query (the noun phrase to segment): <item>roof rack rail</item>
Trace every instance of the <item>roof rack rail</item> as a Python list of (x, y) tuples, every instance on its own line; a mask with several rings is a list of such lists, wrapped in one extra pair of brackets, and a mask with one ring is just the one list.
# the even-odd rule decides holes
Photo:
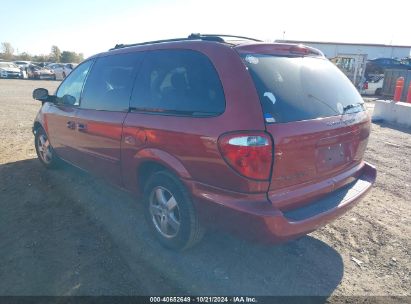
[(172, 38), (174, 39), (169, 39), (150, 41), (140, 43), (126, 44), (116, 44), (114, 48), (110, 49), (111, 50), (119, 49), (122, 48), (135, 46), (142, 45), (152, 44), (156, 43), (169, 42), (180, 41), (191, 40), (187, 38)]
[(143, 45), (159, 43), (168, 42), (187, 41), (192, 40), (196, 40), (213, 41), (222, 43), (227, 42), (221, 37), (227, 37), (236, 38), (253, 41), (258, 42), (263, 42), (260, 40), (256, 39), (242, 36), (217, 34), (208, 34), (192, 33), (186, 38), (178, 38), (159, 40), (143, 42), (139, 43), (127, 44), (116, 44), (115, 47), (110, 49), (111, 50), (119, 49), (129, 47)]
[(190, 35), (189, 38), (196, 39), (202, 39), (207, 40), (207, 38), (219, 38), (223, 41), (220, 42), (224, 42), (226, 41), (222, 38), (220, 37), (225, 37), (230, 38), (228, 37), (234, 38), (238, 38), (240, 39), (253, 41), (258, 42), (262, 42), (262, 40), (257, 39), (244, 36), (233, 35), (221, 34), (206, 34), (194, 33)]

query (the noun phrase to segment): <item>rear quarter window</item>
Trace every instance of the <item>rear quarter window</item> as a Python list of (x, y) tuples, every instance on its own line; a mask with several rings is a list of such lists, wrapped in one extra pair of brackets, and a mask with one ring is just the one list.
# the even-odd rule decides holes
[(215, 116), (221, 114), (225, 109), (225, 101), (223, 89), (219, 78), (217, 72), (209, 59), (203, 54), (199, 52), (190, 50), (159, 50), (146, 52), (143, 63), (135, 84), (130, 105), (136, 110), (168, 114), (187, 115)]

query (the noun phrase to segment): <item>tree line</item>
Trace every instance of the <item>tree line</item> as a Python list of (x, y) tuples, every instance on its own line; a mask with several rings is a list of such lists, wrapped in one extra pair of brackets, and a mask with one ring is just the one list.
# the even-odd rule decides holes
[(20, 60), (38, 62), (45, 62), (78, 63), (84, 60), (84, 56), (82, 53), (78, 53), (71, 51), (61, 51), (57, 45), (53, 45), (49, 54), (36, 55), (32, 55), (25, 52), (18, 54), (14, 54), (14, 49), (9, 42), (1, 42), (0, 57), (3, 60), (11, 61)]

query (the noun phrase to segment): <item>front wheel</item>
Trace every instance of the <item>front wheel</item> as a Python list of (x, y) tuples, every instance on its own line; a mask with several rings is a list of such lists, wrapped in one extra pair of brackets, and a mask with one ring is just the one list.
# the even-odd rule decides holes
[(47, 135), (43, 128), (40, 127), (36, 132), (35, 135), (35, 147), (38, 158), (42, 164), (48, 168), (52, 168), (56, 167), (58, 162), (58, 158), (53, 149), (51, 145)]
[(161, 171), (153, 174), (149, 179), (146, 185), (144, 193), (145, 205), (145, 213), (148, 224), (159, 241), (166, 247), (178, 250), (183, 250), (188, 248), (199, 242), (204, 234), (204, 229), (200, 223), (190, 196), (186, 189), (180, 180), (172, 174), (166, 171)]

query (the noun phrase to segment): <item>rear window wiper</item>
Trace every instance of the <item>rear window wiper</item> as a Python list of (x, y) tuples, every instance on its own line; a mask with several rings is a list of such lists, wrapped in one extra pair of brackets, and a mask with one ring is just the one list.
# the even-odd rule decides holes
[(313, 99), (321, 103), (326, 106), (330, 109), (335, 113), (338, 115), (341, 114), (329, 104), (321, 99), (309, 93), (310, 94), (307, 94), (308, 97)]
[(348, 110), (353, 109), (359, 106), (361, 106), (364, 104), (362, 103), (356, 103), (352, 104), (349, 104), (343, 107), (343, 110), (342, 115), (346, 113)]

